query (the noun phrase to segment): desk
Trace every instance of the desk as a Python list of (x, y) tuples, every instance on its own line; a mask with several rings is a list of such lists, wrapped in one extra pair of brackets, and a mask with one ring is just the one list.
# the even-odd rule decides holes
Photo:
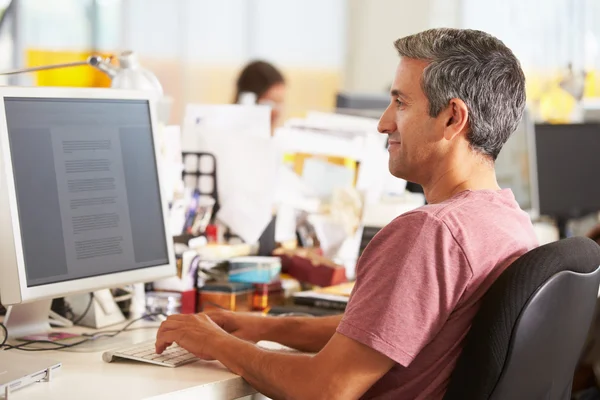
[[(26, 354), (38, 354), (62, 362), (62, 369), (56, 374), (51, 382), (41, 382), (13, 392), (10, 398), (14, 400), (48, 400), (59, 399), (63, 400), (128, 399), (234, 399), (252, 395), (257, 392), (239, 376), (230, 372), (221, 363), (200, 361), (175, 368), (170, 368), (130, 361), (122, 361), (107, 363), (102, 360), (102, 352), (85, 353), (62, 351), (46, 351)], [(118, 337), (130, 338), (134, 342), (152, 339), (156, 334), (156, 328), (123, 332)], [(88, 331), (83, 328), (61, 329), (77, 333)], [(118, 325), (106, 329), (117, 329), (124, 325)], [(135, 327), (151, 323), (139, 322)], [(158, 325), (154, 322), (152, 326)]]

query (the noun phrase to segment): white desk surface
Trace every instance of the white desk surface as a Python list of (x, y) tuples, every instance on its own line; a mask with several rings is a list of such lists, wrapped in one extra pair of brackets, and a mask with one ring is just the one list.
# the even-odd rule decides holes
[[(40, 382), (10, 393), (10, 400), (46, 400), (59, 399), (63, 400), (129, 399), (233, 399), (252, 395), (257, 392), (239, 376), (234, 374), (217, 362), (200, 361), (174, 368), (165, 367), (133, 361), (120, 361), (107, 363), (102, 360), (103, 351), (90, 353), (62, 351), (24, 352), (8, 350), (29, 355), (35, 354), (62, 362), (62, 367), (50, 382)], [(156, 329), (145, 329), (120, 333), (120, 337), (133, 339), (131, 343), (155, 338)], [(59, 330), (73, 332), (90, 331), (88, 329), (75, 328)], [(144, 326), (141, 321), (133, 327)], [(105, 329), (116, 329), (109, 327)]]

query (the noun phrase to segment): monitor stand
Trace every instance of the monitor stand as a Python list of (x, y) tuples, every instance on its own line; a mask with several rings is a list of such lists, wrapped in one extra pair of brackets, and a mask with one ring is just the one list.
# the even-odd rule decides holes
[[(73, 326), (70, 321), (57, 315), (51, 311), (52, 300), (39, 300), (34, 302), (9, 306), (3, 322), (7, 329), (10, 345), (17, 345), (24, 342), (23, 337), (34, 335), (42, 335), (54, 332), (58, 333), (61, 329), (55, 330), (51, 329), (51, 323), (64, 328)], [(125, 318), (116, 304), (110, 305), (109, 296), (103, 291), (97, 291), (86, 314), (79, 324), (96, 328), (100, 328), (124, 322)], [(130, 339), (117, 336), (111, 337), (103, 336), (72, 347), (63, 348), (58, 350), (81, 352), (96, 352), (110, 349), (131, 343)], [(46, 348), (57, 348), (55, 343), (66, 344), (71, 344), (85, 339), (85, 337), (79, 336), (50, 343), (34, 343), (27, 347)], [(90, 294), (75, 297), (71, 300), (77, 300), (77, 308), (84, 309), (89, 304)]]
[(96, 329), (100, 329), (124, 322), (126, 320), (118, 305), (114, 300), (112, 293), (107, 289), (92, 292), (94, 297), (90, 298), (91, 294), (89, 293), (65, 297), (65, 299), (73, 311), (74, 317), (79, 325)]
[(44, 333), (51, 331), (50, 321), (49, 317), (51, 309), (52, 299), (48, 300), (41, 300), (30, 303), (18, 304), (7, 307), (7, 312), (4, 320), (4, 324), (7, 329), (9, 338), (13, 339), (25, 336)]

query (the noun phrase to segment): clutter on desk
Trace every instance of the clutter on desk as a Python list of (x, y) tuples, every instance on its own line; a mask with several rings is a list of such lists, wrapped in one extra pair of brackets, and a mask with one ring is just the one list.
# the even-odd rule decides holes
[(278, 249), (273, 253), (281, 258), (282, 267), (282, 271), (288, 274), (298, 280), (313, 285), (325, 287), (347, 282), (346, 271), (344, 266), (336, 264), (328, 258), (324, 257), (317, 251), (306, 249), (287, 250), (283, 249)]
[(176, 292), (146, 292), (146, 312), (149, 314), (156, 314), (161, 313), (166, 315), (170, 315), (182, 313), (182, 293)]
[(252, 310), (254, 289), (253, 285), (250, 283), (226, 282), (213, 282), (205, 284), (199, 288), (198, 303), (200, 311), (207, 311), (217, 309), (223, 309), (231, 311), (239, 311), (246, 312)]
[(285, 291), (281, 280), (269, 283), (261, 283), (253, 284), (254, 288), (253, 301), (253, 310), (258, 311), (263, 311), (268, 310), (275, 306), (281, 306), (285, 304), (286, 300)]
[(212, 261), (228, 260), (237, 257), (244, 257), (254, 255), (258, 252), (258, 247), (255, 243), (254, 245), (244, 243), (234, 244), (221, 244), (217, 243), (213, 244), (209, 244), (202, 246), (191, 246), (190, 249), (195, 251), (203, 260)]
[[(192, 313), (196, 312), (197, 306), (197, 287), (198, 271), (201, 262), (200, 258), (196, 252), (192, 250), (188, 250), (181, 253), (176, 253), (177, 276), (166, 278), (153, 282), (152, 286), (153, 292), (174, 293), (180, 293), (180, 313)], [(148, 306), (147, 302), (146, 298), (146, 306)]]
[(204, 205), (212, 205), (209, 220), (212, 218), (212, 212), (216, 213), (219, 208), (219, 196), (217, 176), (217, 162), (214, 154), (206, 152), (183, 152), (183, 164), (182, 179), (185, 188), (193, 189), (194, 200), (198, 202), (202, 201)]
[(342, 284), (323, 288), (317, 288), (313, 290), (296, 293), (293, 296), (294, 304), (320, 308), (339, 310), (345, 310), (354, 286), (354, 281)]
[[(317, 289), (347, 283), (358, 257), (362, 228), (366, 221), (371, 227), (422, 204), (403, 197), (404, 186), (390, 187), (379, 175), (389, 174), (383, 136), (376, 133), (376, 120), (312, 112), (303, 120), (291, 121), (271, 138), (268, 113), (241, 106), (208, 107), (195, 105), (187, 108), (183, 132), (183, 171), (181, 177), (186, 188), (172, 199), (170, 222), (175, 235), (178, 276), (156, 282), (148, 296), (152, 307), (169, 307), (176, 310), (179, 298), (181, 312), (195, 312), (215, 308), (237, 311), (267, 311), (273, 308), (303, 302), (314, 307), (323, 304), (337, 312), (344, 309), (348, 295), (321, 291)], [(315, 291), (320, 296), (334, 296), (316, 302), (311, 293), (299, 294), (303, 288)], [(241, 116), (248, 114), (252, 124)]]
[(187, 106), (184, 119), (183, 136), (183, 152), (204, 152), (214, 155), (216, 176), (215, 189), (218, 184), (218, 198), (219, 208), (215, 213), (216, 219), (222, 223), (233, 233), (247, 243), (255, 243), (272, 219), (275, 202), (275, 193), (278, 169), (281, 163), (281, 156), (276, 144), (271, 137), (270, 107), (264, 106), (224, 105), (203, 105), (193, 104)]
[(278, 257), (242, 257), (238, 258), (234, 258), (229, 261), (229, 282), (239, 282), (265, 284), (273, 283), (275, 281), (279, 281), (279, 277), (281, 270), (281, 259)]

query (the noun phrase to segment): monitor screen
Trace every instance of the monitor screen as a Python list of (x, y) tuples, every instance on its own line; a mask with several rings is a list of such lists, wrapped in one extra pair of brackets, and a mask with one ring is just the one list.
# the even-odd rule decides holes
[(5, 97), (5, 109), (27, 282), (30, 287), (168, 264), (169, 260), (148, 100), (138, 100), (41, 98)]
[(600, 186), (598, 182), (598, 171), (600, 171), (600, 124), (585, 124), (553, 125), (541, 124), (535, 126), (535, 136), (540, 213), (546, 215), (565, 218), (578, 217), (600, 210)]
[(529, 128), (530, 125), (528, 120), (529, 116), (526, 112), (516, 130), (512, 134), (502, 148), (496, 160), (495, 165), (496, 175), (499, 186), (504, 189), (509, 188), (511, 189), (520, 207), (524, 210), (530, 211), (533, 207), (532, 194), (532, 178), (530, 168), (530, 163)]
[(358, 110), (374, 110), (378, 112), (376, 118), (379, 118), (380, 114), (390, 105), (390, 97), (388, 93), (380, 94), (374, 94), (338, 93), (336, 99), (336, 106), (339, 110), (344, 108)]

